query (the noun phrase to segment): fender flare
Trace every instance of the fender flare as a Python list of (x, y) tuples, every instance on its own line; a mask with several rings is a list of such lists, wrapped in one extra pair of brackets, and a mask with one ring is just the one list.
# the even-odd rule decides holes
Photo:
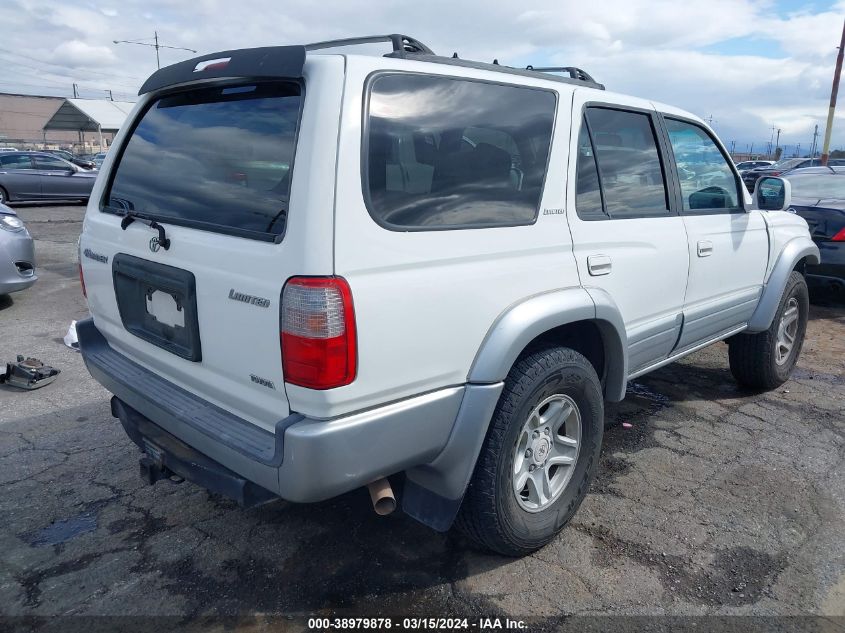
[(773, 320), (790, 275), (799, 261), (805, 258), (812, 264), (818, 264), (820, 260), (819, 248), (808, 236), (799, 236), (788, 241), (780, 253), (764, 287), (757, 307), (749, 320), (746, 332), (751, 333), (762, 332), (769, 328)]
[(436, 530), (445, 531), (449, 529), (458, 511), (471, 477), (492, 416), (504, 386), (504, 380), (519, 355), (532, 340), (553, 328), (580, 321), (591, 321), (597, 325), (605, 345), (605, 394), (608, 400), (618, 401), (624, 397), (627, 375), (626, 335), (622, 318), (610, 295), (601, 289), (576, 287), (542, 293), (510, 306), (494, 322), (487, 334), (468, 374), (468, 381), (458, 414), (445, 447), (432, 462), (408, 470), (403, 495), (403, 510), (409, 515)]
[(605, 396), (609, 401), (619, 401), (624, 397), (627, 374), (627, 341), (623, 319), (616, 304), (607, 292), (598, 288), (575, 287), (547, 292), (534, 296), (513, 305), (501, 314), (493, 324), (484, 339), (468, 374), (468, 382), (487, 384), (503, 381), (520, 354), (532, 340), (548, 331), (560, 326), (581, 321), (592, 321), (598, 327), (604, 343), (606, 373)]

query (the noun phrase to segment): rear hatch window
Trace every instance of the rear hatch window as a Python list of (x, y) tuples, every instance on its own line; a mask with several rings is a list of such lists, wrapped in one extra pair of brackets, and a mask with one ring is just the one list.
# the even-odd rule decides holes
[(206, 88), (177, 93), (154, 100), (138, 119), (113, 173), (102, 210), (122, 215), (128, 212), (144, 217), (200, 229), (277, 242), (284, 234), (288, 208), (290, 183), (302, 102), (301, 88), (298, 84), (275, 82), (246, 85)]

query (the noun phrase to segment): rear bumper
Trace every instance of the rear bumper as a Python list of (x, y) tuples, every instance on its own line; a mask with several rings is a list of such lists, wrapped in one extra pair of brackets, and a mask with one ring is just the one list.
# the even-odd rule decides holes
[[(431, 462), (441, 453), (449, 440), (466, 388), (462, 386), (444, 389), (374, 409), (329, 420), (314, 420), (296, 413), (278, 421), (274, 433), (268, 432), (174, 385), (111, 348), (94, 324), (93, 319), (77, 322), (77, 332), (84, 361), (93, 377), (117, 397), (114, 409), (132, 438), (144, 448), (143, 437), (171, 454), (170, 437), (207, 459), (206, 470), (213, 470), (214, 463), (221, 468), (219, 478), (238, 488), (240, 478), (285, 499), (296, 502), (312, 502), (330, 498), (389, 475)], [(177, 474), (237, 498), (189, 472), (170, 467)]]

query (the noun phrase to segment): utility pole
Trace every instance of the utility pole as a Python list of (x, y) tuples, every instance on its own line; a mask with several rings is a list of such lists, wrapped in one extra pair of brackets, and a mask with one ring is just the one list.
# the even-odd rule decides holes
[[(157, 68), (160, 68), (160, 61), (159, 50), (163, 48), (169, 49), (190, 51), (188, 52), (196, 53), (197, 51), (193, 49), (181, 47), (164, 45), (160, 44), (157, 31), (154, 31), (154, 38), (142, 38), (138, 40), (113, 40), (113, 44), (118, 44), (123, 43), (141, 45), (155, 48)], [(143, 39), (153, 39), (155, 43), (144, 42)]]
[(74, 83), (72, 84), (73, 88), (73, 96), (74, 98), (78, 98), (78, 88), (76, 83)]
[(843, 50), (845, 50), (845, 23), (843, 23), (843, 30), (839, 47), (833, 80), (831, 96), (823, 145), (821, 160), (821, 165), (827, 165), (828, 160), (833, 121), (841, 72), (843, 61)]
[(811, 159), (815, 158), (817, 146), (818, 129), (818, 125), (816, 123), (814, 130), (813, 139), (810, 156)]
[[(714, 122), (712, 114), (710, 114), (707, 119), (705, 119), (711, 127)], [(719, 122), (717, 121), (715, 121), (715, 122)]]
[(800, 157), (800, 142), (797, 144), (794, 156), (796, 157)]
[(110, 100), (113, 101), (115, 101), (114, 100), (111, 88), (110, 90), (109, 88), (107, 91), (109, 95)]
[(730, 153), (733, 154), (735, 150), (735, 140), (732, 140), (731, 142), (731, 146)]

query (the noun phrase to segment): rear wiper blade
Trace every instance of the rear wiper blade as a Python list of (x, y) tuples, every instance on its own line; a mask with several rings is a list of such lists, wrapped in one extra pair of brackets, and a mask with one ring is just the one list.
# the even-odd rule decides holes
[(135, 214), (127, 210), (124, 214), (120, 224), (122, 230), (126, 230), (128, 226), (132, 224), (135, 220), (147, 225), (153, 230), (157, 230), (159, 234), (157, 242), (160, 247), (169, 250), (170, 240), (166, 235), (165, 228), (155, 220), (151, 220)]

